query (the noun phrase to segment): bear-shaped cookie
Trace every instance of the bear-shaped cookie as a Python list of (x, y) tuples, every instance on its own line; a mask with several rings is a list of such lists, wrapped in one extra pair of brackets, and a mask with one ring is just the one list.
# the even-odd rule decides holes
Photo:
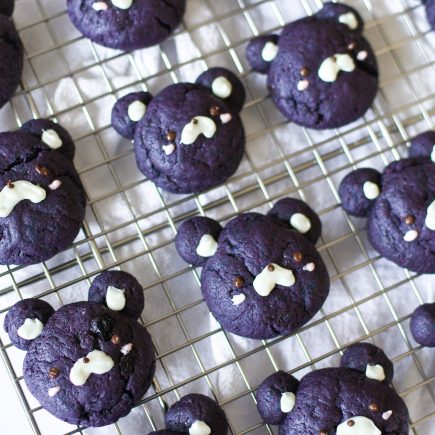
[(151, 384), (155, 368), (155, 356), (150, 334), (136, 321), (144, 306), (143, 289), (134, 277), (124, 272), (112, 271), (103, 273), (93, 281), (89, 291), (88, 301), (67, 304), (56, 311), (45, 301), (36, 299), (24, 299), (15, 304), (5, 316), (4, 327), (13, 345), (27, 351), (23, 367), (24, 380), (29, 390), (45, 409), (58, 418), (71, 424), (96, 427), (110, 424), (129, 413), (134, 404), (143, 397)]
[(279, 426), (279, 435), (408, 435), (408, 412), (405, 403), (389, 384), (393, 377), (393, 365), (382, 350), (368, 343), (359, 343), (350, 346), (344, 351), (339, 368), (327, 368), (315, 370), (307, 374), (299, 381), (292, 376), (282, 371), (278, 371), (264, 380), (257, 392), (257, 406), (260, 414), (266, 423)]
[(237, 170), (243, 155), (245, 143), (245, 134), (239, 114), (245, 99), (245, 93), (242, 83), (232, 72), (222, 68), (212, 68), (200, 75), (195, 84), (187, 83), (180, 83), (169, 86), (153, 98), (149, 93), (142, 92), (129, 94), (118, 100), (112, 111), (112, 126), (123, 136), (130, 139), (134, 138), (134, 145), (137, 164), (142, 173), (160, 187), (173, 193), (197, 193), (222, 183)]
[(197, 435), (227, 435), (228, 429), (228, 423), (224, 412), (218, 404), (212, 399), (204, 395), (198, 394), (190, 394), (185, 396), (180, 400), (170, 407), (165, 417), (165, 423), (166, 429), (153, 432), (148, 435), (178, 435), (182, 434)]
[(201, 277), (201, 290), (209, 309), (225, 330), (248, 338), (265, 339), (294, 332), (310, 320), (322, 306), (329, 292), (330, 281), (325, 265), (315, 246), (321, 231), (321, 222), (316, 213), (305, 202), (292, 198), (281, 199), (266, 215), (255, 213), (242, 214), (232, 220), (223, 228), (214, 220), (203, 217), (194, 217), (184, 222), (177, 231), (176, 248), (183, 259), (195, 266), (203, 266)]
[(71, 246), (80, 229), (85, 213), (86, 199), (83, 187), (73, 163), (75, 146), (68, 132), (58, 124), (44, 119), (27, 121), (18, 131), (0, 133), (0, 264), (28, 265), (48, 260), (60, 251)]
[(335, 128), (351, 123), (364, 115), (371, 105), (376, 95), (378, 87), (378, 71), (376, 59), (371, 46), (362, 35), (364, 23), (356, 10), (343, 4), (327, 2), (320, 11), (312, 16), (300, 19), (285, 26), (280, 36), (276, 35), (261, 36), (252, 40), (247, 49), (246, 55), (249, 63), (255, 71), (267, 74), (267, 84), (272, 100), (286, 118), (300, 125), (316, 129), (328, 129)]
[(186, 0), (67, 0), (68, 14), (72, 22), (82, 34), (97, 43), (110, 48), (125, 50), (131, 50), (153, 46), (165, 40), (175, 29), (180, 23), (185, 12)]
[(0, 109), (11, 98), (20, 82), (23, 68), (23, 47), (17, 31), (11, 19), (14, 8), (14, 0), (0, 0), (0, 58), (2, 61), (0, 65)]
[(401, 266), (420, 273), (435, 273), (435, 154), (434, 150), (435, 132), (426, 132), (416, 137), (412, 142), (409, 151), (409, 157), (389, 164), (382, 173), (370, 168), (361, 168), (350, 173), (341, 182), (339, 192), (343, 209), (351, 215), (368, 218), (367, 232), (370, 243), (382, 256)]

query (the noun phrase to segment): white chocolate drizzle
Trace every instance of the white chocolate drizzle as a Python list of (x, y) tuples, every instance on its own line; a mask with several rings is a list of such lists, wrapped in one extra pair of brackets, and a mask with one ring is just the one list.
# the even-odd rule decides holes
[(8, 216), (19, 202), (25, 200), (29, 200), (33, 203), (39, 203), (46, 198), (46, 191), (41, 187), (24, 180), (17, 181), (14, 181), (4, 186), (0, 193), (0, 217), (3, 218)]
[(81, 386), (85, 384), (91, 374), (96, 374), (100, 375), (108, 372), (114, 367), (114, 362), (110, 356), (103, 352), (98, 350), (90, 351), (87, 356), (76, 361), (70, 372), (70, 381), (77, 386)]
[(202, 134), (207, 138), (212, 138), (216, 132), (217, 128), (215, 122), (211, 118), (203, 116), (198, 116), (193, 118), (189, 124), (185, 125), (182, 132), (181, 139), (181, 143), (186, 145), (190, 145), (194, 143), (198, 137)]
[(322, 81), (331, 83), (336, 81), (340, 71), (349, 72), (354, 71), (355, 67), (355, 63), (352, 57), (348, 54), (336, 54), (328, 58), (327, 58), (322, 62), (318, 71), (318, 75)]
[(337, 428), (336, 435), (382, 435), (382, 433), (376, 426), (372, 420), (366, 417), (362, 416), (355, 416), (339, 424)]
[(271, 263), (264, 268), (261, 273), (256, 276), (253, 283), (254, 290), (261, 296), (266, 297), (272, 292), (276, 285), (280, 285), (286, 287), (292, 286), (295, 282), (295, 278), (293, 273), (291, 270), (283, 268), (277, 264)]

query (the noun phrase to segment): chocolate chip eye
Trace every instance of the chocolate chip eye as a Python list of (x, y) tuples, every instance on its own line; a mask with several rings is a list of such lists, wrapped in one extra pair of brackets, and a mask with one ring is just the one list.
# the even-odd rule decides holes
[(91, 331), (100, 335), (101, 335), (104, 341), (108, 341), (112, 338), (114, 325), (114, 321), (111, 317), (107, 316), (96, 317), (96, 318), (92, 319), (91, 324)]

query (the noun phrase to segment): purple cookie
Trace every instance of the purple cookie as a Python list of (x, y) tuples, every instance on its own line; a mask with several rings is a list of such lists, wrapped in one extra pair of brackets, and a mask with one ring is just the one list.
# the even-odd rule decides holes
[(205, 435), (209, 434), (216, 435), (227, 435), (228, 427), (228, 423), (224, 412), (218, 404), (212, 399), (206, 396), (199, 394), (190, 394), (185, 396), (178, 402), (171, 406), (166, 415), (165, 419), (166, 429), (161, 431), (153, 432), (148, 435), (175, 435), (181, 433), (193, 435)]
[(40, 333), (47, 322), (54, 312), (54, 309), (45, 301), (37, 299), (24, 299), (14, 305), (7, 313), (4, 322), (4, 328), (14, 346), (22, 350), (28, 350), (33, 339), (37, 337), (34, 335)]
[(410, 327), (412, 335), (417, 342), (423, 346), (430, 347), (435, 347), (435, 303), (428, 303), (420, 306), (414, 311), (411, 317)]
[(0, 108), (11, 98), (20, 82), (23, 68), (23, 48), (20, 38), (10, 17), (14, 8), (14, 1), (8, 0), (2, 0), (0, 3), (0, 57), (2, 61), (0, 65)]
[(428, 21), (430, 25), (433, 30), (435, 29), (435, 0), (422, 0), (426, 8), (426, 13)]
[(238, 113), (244, 101), (245, 93), (242, 84), (233, 73), (221, 68), (214, 68), (202, 74), (196, 84), (180, 83), (167, 87), (151, 100), (143, 112), (143, 117), (139, 120), (140, 111), (133, 118), (127, 113), (132, 104), (136, 104), (131, 94), (122, 98), (129, 101), (129, 106), (119, 102), (115, 105), (112, 115), (112, 124), (119, 133), (131, 138), (130, 130), (123, 128), (128, 118), (132, 121), (128, 126), (135, 128), (134, 141), (136, 160), (141, 172), (163, 189), (176, 193), (197, 193), (222, 183), (236, 171), (242, 158), (245, 144), (244, 129)]
[(100, 303), (113, 310), (118, 311), (123, 314), (130, 317), (137, 318), (141, 315), (144, 307), (144, 296), (143, 289), (135, 277), (126, 272), (120, 271), (104, 271), (94, 279), (89, 290), (88, 296), (88, 300)]
[(185, 0), (87, 0), (67, 0), (68, 13), (72, 22), (82, 34), (97, 43), (110, 48), (125, 50), (131, 50), (153, 46), (165, 40), (175, 29), (180, 23), (185, 11), (186, 4)]
[[(425, 144), (431, 135), (427, 134), (422, 136), (418, 136), (411, 146), (410, 154), (420, 156), (400, 160), (387, 165), (381, 177), (375, 170), (361, 169), (346, 176), (341, 183), (339, 190), (343, 208), (350, 214), (362, 217), (368, 216), (368, 237), (374, 248), (383, 256), (401, 266), (420, 273), (435, 273), (435, 163), (428, 157), (428, 153), (433, 151)], [(426, 158), (421, 156), (426, 152)]]
[(80, 229), (85, 213), (86, 198), (81, 182), (73, 164), (74, 145), (68, 133), (59, 125), (47, 120), (36, 120), (26, 123), (18, 131), (0, 133), (0, 224), (1, 237), (0, 244), (0, 264), (15, 264), (22, 265), (33, 264), (47, 260), (62, 250), (71, 246)]
[[(155, 367), (155, 356), (150, 335), (135, 319), (111, 310), (96, 302), (79, 302), (65, 305), (47, 319), (50, 313), (45, 304), (38, 306), (38, 301), (25, 300), (12, 307), (5, 320), (5, 328), (13, 342), (17, 326), (22, 323), (28, 339), (25, 344), (28, 349), (23, 366), (24, 379), (29, 390), (47, 411), (62, 420), (72, 424), (87, 426), (104, 426), (115, 422), (120, 418), (128, 414), (135, 403), (143, 397), (151, 383)], [(45, 326), (30, 321), (35, 318), (42, 319), (46, 322)]]
[[(340, 368), (329, 368), (316, 370), (304, 376), (299, 383), (290, 375), (278, 372), (267, 378), (259, 388), (257, 394), (258, 410), (267, 424), (280, 424), (279, 435), (350, 435), (354, 434), (375, 435), (408, 435), (408, 413), (405, 403), (390, 386), (383, 364), (387, 362), (392, 367), (391, 363), (381, 350), (370, 344), (365, 343), (350, 347), (344, 352)], [(353, 353), (351, 357), (347, 356), (349, 352)], [(380, 359), (372, 358), (375, 354)]]
[(361, 117), (370, 107), (376, 95), (378, 87), (378, 70), (374, 52), (366, 39), (362, 36), (363, 22), (359, 14), (348, 6), (337, 3), (325, 3), (323, 7), (317, 14), (286, 25), (276, 43), (274, 36), (254, 38), (248, 46), (246, 55), (251, 67), (258, 72), (268, 74), (268, 86), (271, 97), (278, 108), (286, 118), (300, 125), (317, 129), (325, 129), (336, 128), (350, 123)]
[(241, 336), (262, 339), (288, 334), (295, 331), (309, 321), (321, 307), (329, 292), (329, 277), (325, 266), (313, 243), (306, 236), (312, 227), (320, 224), (317, 216), (312, 222), (308, 215), (299, 212), (302, 208), (301, 201), (292, 200), (293, 207), (283, 208), (285, 202), (279, 202), (267, 216), (256, 213), (248, 213), (240, 215), (227, 224), (216, 240), (210, 233), (209, 227), (200, 227), (189, 221), (183, 224), (178, 237), (183, 239), (183, 244), (176, 244), (182, 257), (195, 251), (200, 257), (195, 263), (195, 255), (190, 256), (190, 260), (194, 266), (202, 265), (201, 286), (203, 296), (210, 310), (224, 329)]

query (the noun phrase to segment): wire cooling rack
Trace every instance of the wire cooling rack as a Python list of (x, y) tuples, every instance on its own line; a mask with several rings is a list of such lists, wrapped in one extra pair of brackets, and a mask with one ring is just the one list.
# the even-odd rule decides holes
[[(434, 109), (435, 36), (429, 31), (420, 0), (358, 0), (346, 2), (358, 9), (366, 20), (366, 35), (375, 48), (381, 71), (381, 89), (373, 107), (361, 121), (337, 130), (320, 132), (304, 129), (286, 122), (268, 99), (264, 78), (250, 71), (243, 52), (251, 36), (279, 30), (283, 24), (318, 10), (323, 3), (319, 0), (188, 0), (188, 9), (182, 27), (160, 46), (127, 54), (102, 48), (81, 37), (67, 19), (64, 0), (17, 0), (14, 18), (26, 49), (25, 71), (20, 89), (10, 103), (0, 112), (0, 128), (9, 131), (32, 117), (53, 117), (72, 133), (77, 145), (76, 163), (89, 198), (86, 221), (73, 247), (45, 263), (28, 267), (1, 267), (0, 272), (0, 319), (17, 300), (30, 296), (43, 298), (55, 306), (84, 299), (91, 280), (103, 269), (120, 268), (136, 275), (144, 287), (146, 307), (141, 319), (152, 335), (158, 356), (154, 385), (129, 416), (104, 429), (82, 429), (64, 423), (47, 414), (28, 392), (22, 377), (23, 352), (11, 346), (5, 333), (0, 333), (1, 434), (144, 433), (164, 426), (164, 409), (189, 392), (205, 393), (219, 401), (229, 418), (231, 434), (275, 434), (277, 429), (263, 425), (255, 407), (255, 390), (264, 377), (281, 368), (300, 376), (315, 368), (336, 365), (343, 349), (351, 343), (365, 339), (383, 347), (396, 365), (394, 386), (409, 406), (412, 434), (430, 434), (435, 424), (434, 353), (415, 344), (409, 332), (409, 315), (418, 304), (434, 299), (434, 281), (431, 277), (415, 275), (383, 259), (367, 244), (364, 221), (347, 217), (340, 208), (336, 186), (350, 169), (367, 165), (381, 169), (390, 161), (405, 156), (409, 137), (433, 127)], [(296, 196), (308, 201), (323, 219), (323, 236), (318, 246), (332, 276), (331, 294), (320, 313), (296, 334), (267, 341), (245, 340), (222, 331), (203, 302), (199, 287), (199, 271), (189, 267), (178, 257), (172, 244), (178, 223), (193, 215), (208, 215), (224, 223), (239, 213), (249, 210), (265, 211), (282, 196)], [(224, 185), (202, 195), (177, 196), (160, 191), (137, 171), (130, 142), (120, 139), (110, 127), (110, 110), (116, 98), (134, 90), (149, 90), (154, 94), (171, 82), (192, 81), (208, 66), (225, 66), (240, 74), (249, 97), (242, 115), (247, 131), (247, 150), (239, 171)]]

